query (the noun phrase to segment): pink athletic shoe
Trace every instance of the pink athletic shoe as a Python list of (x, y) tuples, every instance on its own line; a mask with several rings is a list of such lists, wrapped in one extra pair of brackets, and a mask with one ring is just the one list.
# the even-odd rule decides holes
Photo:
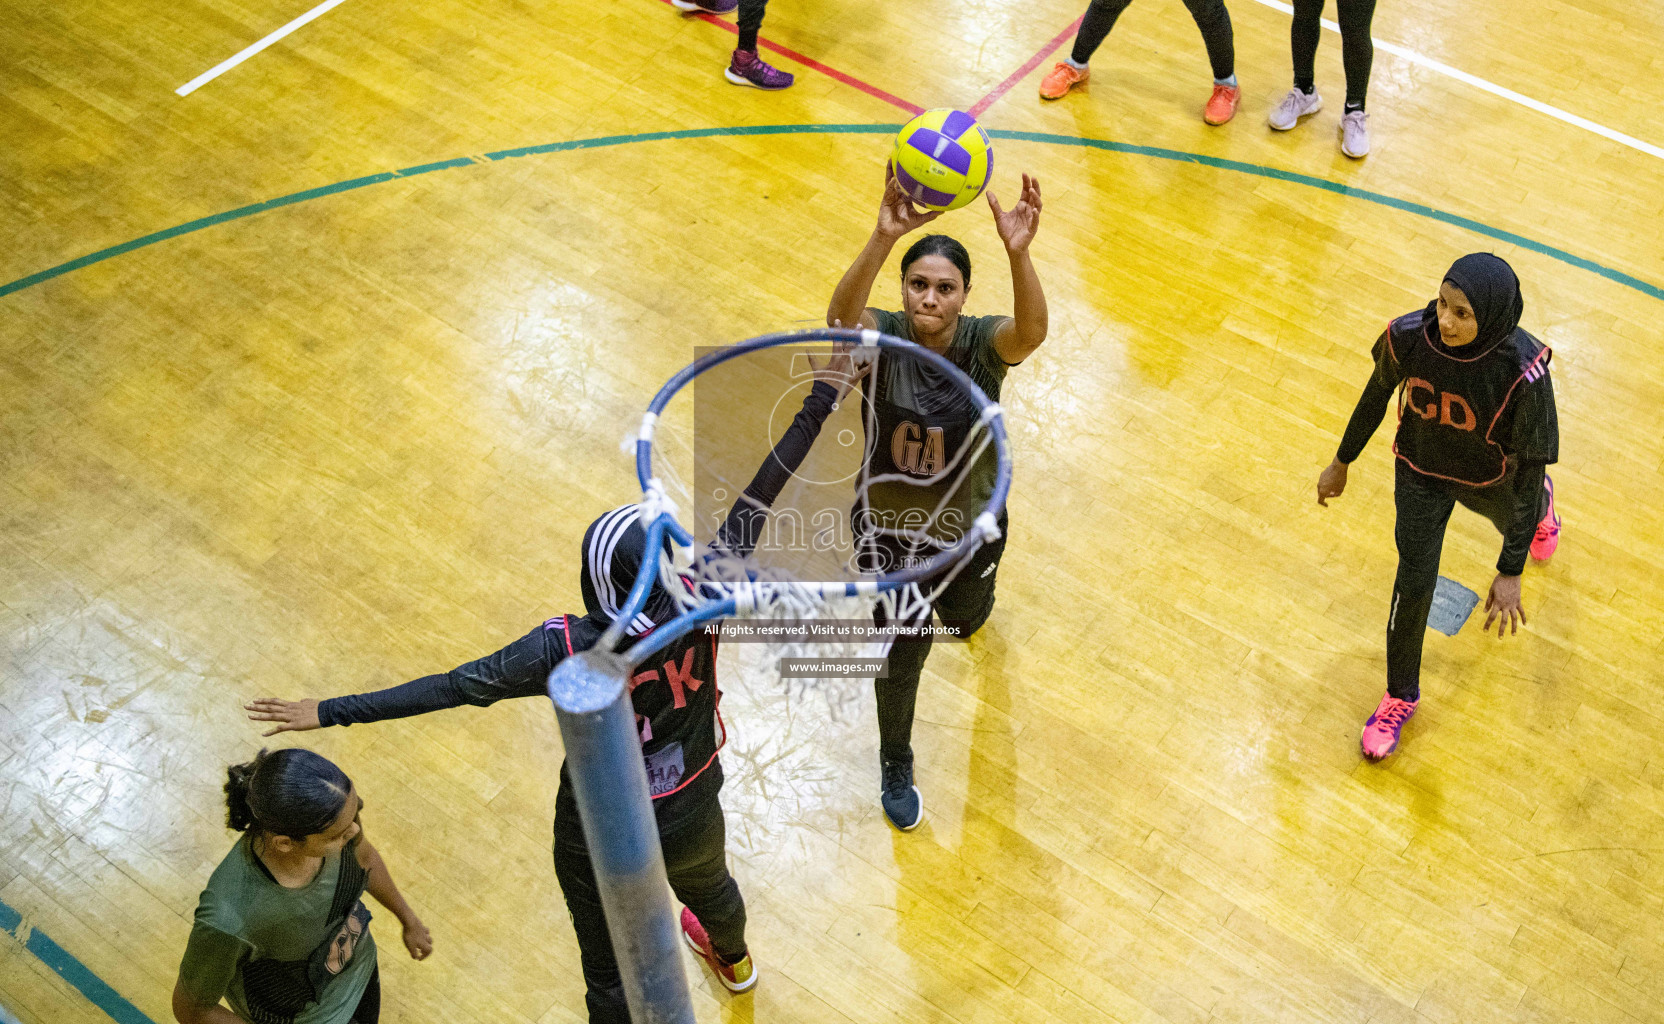
[(1369, 759), (1378, 761), (1393, 753), (1399, 743), (1402, 726), (1415, 712), (1419, 704), (1419, 700), (1412, 702), (1402, 701), (1386, 693), (1375, 711), (1366, 722), (1360, 741), (1362, 752)]
[(1552, 479), (1545, 475), (1545, 485), (1549, 498), (1547, 512), (1536, 528), (1534, 538), (1530, 546), (1530, 556), (1537, 561), (1548, 561), (1557, 549), (1561, 527), (1561, 519), (1557, 514), (1554, 504), (1554, 490)]
[(681, 10), (689, 12), (702, 12), (714, 15), (721, 15), (733, 12), (738, 7), (738, 0), (670, 0), (673, 6)]
[(728, 964), (715, 952), (708, 935), (704, 928), (692, 911), (684, 907), (681, 912), (680, 923), (685, 939), (690, 948), (703, 959), (716, 975), (720, 983), (731, 992), (738, 993), (747, 991), (755, 985), (757, 977), (752, 958), (748, 952), (738, 963)]

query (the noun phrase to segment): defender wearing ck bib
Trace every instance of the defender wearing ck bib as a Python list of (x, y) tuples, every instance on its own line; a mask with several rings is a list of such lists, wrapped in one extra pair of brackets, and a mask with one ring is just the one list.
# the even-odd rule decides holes
[[(730, 992), (753, 988), (757, 975), (745, 939), (746, 913), (740, 890), (725, 860), (725, 826), (719, 795), (724, 779), (718, 753), (726, 740), (716, 673), (716, 634), (695, 629), (645, 659), (632, 672), (629, 685), (668, 881), (684, 908), (680, 920), (685, 939)], [(644, 564), (657, 561), (661, 553), (650, 551), (639, 505), (614, 508), (591, 523), (583, 536), (579, 586), (586, 614), (555, 616), (492, 655), (388, 689), (321, 700), (260, 698), (245, 706), (252, 720), (279, 723), (266, 734), (375, 722), (470, 705), (484, 707), (506, 698), (547, 698), (548, 675), (564, 658), (596, 646), (620, 613)], [(554, 866), (577, 935), (590, 1024), (629, 1024), (630, 1016), (575, 796), (563, 762), (554, 821)], [(749, 551), (757, 539), (749, 509), (767, 509), (809, 451), (836, 398), (834, 385), (817, 379), (802, 408), (745, 491), (752, 501), (724, 524), (721, 541), (726, 550)], [(627, 623), (619, 650), (626, 651), (676, 616), (678, 609), (662, 579), (653, 583), (643, 610)]]

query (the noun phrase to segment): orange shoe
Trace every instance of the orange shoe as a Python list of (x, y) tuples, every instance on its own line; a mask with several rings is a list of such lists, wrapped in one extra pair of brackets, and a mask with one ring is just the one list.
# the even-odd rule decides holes
[(1215, 84), (1211, 95), (1205, 107), (1204, 120), (1211, 125), (1221, 125), (1232, 119), (1238, 106), (1240, 91), (1239, 87)]
[(1059, 62), (1044, 78), (1040, 86), (1039, 93), (1042, 99), (1055, 100), (1063, 97), (1075, 86), (1086, 82), (1090, 73), (1090, 68), (1077, 69), (1066, 62)]

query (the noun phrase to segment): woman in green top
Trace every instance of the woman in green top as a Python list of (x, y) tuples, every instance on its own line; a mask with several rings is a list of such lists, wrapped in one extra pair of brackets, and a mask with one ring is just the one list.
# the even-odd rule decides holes
[(368, 930), (371, 915), (360, 899), (365, 890), (401, 921), (404, 942), (414, 960), (425, 959), (433, 949), (429, 932), (401, 896), (379, 854), (364, 837), (357, 817), (364, 804), (347, 776), (332, 762), (305, 749), (264, 750), (251, 762), (229, 767), (226, 789), (229, 828), (245, 833), (213, 873), (200, 899), (171, 1004), (179, 1024), (374, 1024), (379, 1017), (380, 991), (375, 946)]
[[(1048, 308), (1029, 250), (1037, 230), (1042, 204), (1038, 179), (1023, 173), (1019, 202), (1008, 212), (990, 190), (985, 196), (1008, 259), (1013, 285), (1013, 316), (969, 316), (962, 312), (971, 284), (971, 262), (965, 246), (945, 234), (920, 237), (901, 258), (902, 311), (869, 308), (871, 288), (899, 239), (940, 215), (917, 209), (890, 175), (874, 231), (835, 289), (827, 311), (827, 325), (873, 328), (930, 349), (963, 370), (993, 402), (998, 402), (1005, 373), (1037, 350), (1048, 335)], [(868, 438), (868, 474), (884, 478), (910, 477), (919, 484), (920, 512), (933, 507), (924, 490), (945, 468), (979, 422), (980, 413), (957, 387), (913, 360), (882, 355), (863, 381), (875, 436)], [(927, 631), (921, 636), (897, 636), (889, 649), (886, 678), (875, 683), (880, 732), (881, 804), (889, 821), (900, 830), (909, 831), (922, 821), (922, 797), (914, 784), (911, 733), (920, 675), (932, 642)], [(933, 613), (958, 637), (969, 637), (992, 611), (997, 567), (1005, 546), (1006, 518), (1003, 508), (999, 513), (1000, 539), (982, 546), (934, 598)], [(863, 554), (867, 572), (886, 572), (901, 568), (918, 553), (879, 535)], [(971, 488), (981, 499), (991, 495), (994, 466), (972, 467)], [(928, 592), (941, 581), (940, 575), (920, 584)], [(929, 626), (929, 612), (909, 626)]]

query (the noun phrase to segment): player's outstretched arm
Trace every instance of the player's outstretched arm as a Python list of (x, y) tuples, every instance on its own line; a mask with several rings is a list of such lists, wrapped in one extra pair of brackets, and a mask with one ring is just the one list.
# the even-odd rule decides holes
[(244, 706), (251, 721), (277, 723), (265, 735), (340, 725), (361, 724), (417, 715), (466, 705), (486, 706), (503, 699), (544, 695), (548, 674), (566, 654), (565, 617), (550, 620), (555, 626), (542, 625), (494, 654), (463, 665), (447, 673), (427, 676), (401, 685), (377, 691), (322, 700), (307, 698), (292, 702), (270, 697), (257, 698)]
[(713, 550), (748, 557), (754, 548), (768, 517), (768, 511), (811, 449), (826, 419), (835, 408), (844, 382), (851, 372), (849, 356), (840, 354), (833, 357), (828, 365), (815, 367), (816, 379), (792, 423), (773, 447), (730, 511), (711, 546)]
[(992, 189), (985, 194), (999, 234), (1006, 248), (1011, 268), (1014, 298), (1013, 319), (996, 333), (994, 340), (995, 350), (1004, 362), (1014, 365), (1024, 360), (1044, 342), (1048, 331), (1048, 310), (1042, 287), (1029, 254), (1029, 247), (1037, 231), (1042, 204), (1038, 179), (1025, 173), (1022, 177), (1022, 190), (1017, 205), (1008, 211), (1003, 209)]
[(318, 712), (319, 700), (306, 698), (296, 701), (287, 701), (276, 698), (263, 697), (252, 700), (244, 706), (250, 721), (277, 723), (262, 736), (270, 736), (289, 731), (310, 731), (321, 727)]
[(876, 320), (867, 309), (872, 287), (890, 252), (901, 237), (935, 219), (940, 212), (919, 210), (909, 199), (886, 166), (886, 184), (875, 228), (862, 250), (841, 279), (830, 302), (826, 318), (827, 326), (841, 325), (871, 329), (876, 328)]

